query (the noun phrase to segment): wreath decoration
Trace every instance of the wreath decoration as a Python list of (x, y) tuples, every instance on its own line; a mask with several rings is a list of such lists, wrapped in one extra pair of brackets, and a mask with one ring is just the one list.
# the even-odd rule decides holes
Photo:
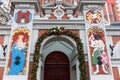
[(83, 46), (80, 39), (77, 35), (77, 34), (74, 33), (68, 30), (64, 29), (64, 27), (60, 27), (60, 28), (57, 27), (55, 28), (50, 29), (48, 32), (46, 32), (40, 37), (38, 39), (35, 46), (35, 49), (33, 57), (33, 62), (31, 74), (31, 80), (37, 80), (37, 72), (38, 66), (40, 55), (41, 54), (39, 54), (42, 41), (49, 36), (54, 35), (59, 35), (57, 36), (61, 35), (65, 35), (68, 36), (72, 38), (76, 41), (78, 53), (78, 59), (80, 63), (79, 67), (80, 73), (81, 71), (80, 76), (80, 80), (87, 80), (86, 70), (85, 59), (83, 50)]

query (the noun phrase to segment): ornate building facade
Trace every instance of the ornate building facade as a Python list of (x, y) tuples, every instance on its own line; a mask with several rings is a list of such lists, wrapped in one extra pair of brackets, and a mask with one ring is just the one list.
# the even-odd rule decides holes
[(7, 4), (0, 2), (0, 80), (120, 80), (120, 25), (119, 20), (120, 22), (120, 17), (119, 13), (120, 9), (119, 5), (119, 0), (112, 0), (115, 2), (110, 3), (111, 0), (104, 0), (47, 0), (9, 0)]

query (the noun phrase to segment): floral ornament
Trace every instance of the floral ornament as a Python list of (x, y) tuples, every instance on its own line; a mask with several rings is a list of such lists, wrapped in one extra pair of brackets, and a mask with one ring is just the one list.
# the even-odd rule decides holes
[(102, 20), (102, 14), (97, 10), (89, 10), (86, 14), (86, 20), (91, 24), (97, 24), (101, 22)]
[(59, 27), (61, 28), (56, 27), (56, 28), (51, 29), (47, 32), (45, 33), (40, 37), (38, 39), (35, 46), (35, 49), (33, 57), (33, 62), (32, 69), (31, 74), (32, 72), (31, 76), (31, 80), (37, 80), (37, 72), (39, 60), (40, 56), (41, 57), (39, 53), (40, 51), (41, 44), (46, 37), (53, 35), (64, 35), (68, 36), (72, 38), (76, 41), (78, 53), (78, 59), (80, 63), (79, 68), (80, 72), (81, 72), (80, 76), (80, 80), (87, 80), (86, 69), (85, 61), (83, 49), (83, 46), (80, 39), (79, 39), (78, 35), (74, 33), (69, 31), (70, 30), (65, 30), (64, 27)]

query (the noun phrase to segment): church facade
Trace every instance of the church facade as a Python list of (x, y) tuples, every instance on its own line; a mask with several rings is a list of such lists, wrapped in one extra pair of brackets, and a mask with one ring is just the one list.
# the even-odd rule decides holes
[(0, 8), (0, 66), (0, 80), (120, 80), (120, 22), (113, 22), (110, 24), (109, 19), (110, 18), (106, 19), (103, 7), (105, 6), (107, 0), (49, 0), (11, 0), (10, 10), (3, 4)]

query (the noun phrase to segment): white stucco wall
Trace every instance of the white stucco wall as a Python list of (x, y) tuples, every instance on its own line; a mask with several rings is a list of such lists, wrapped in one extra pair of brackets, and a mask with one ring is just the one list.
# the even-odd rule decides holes
[(30, 53), (33, 54), (34, 52), (36, 42), (38, 38), (38, 30), (33, 30), (32, 34), (32, 38), (31, 43), (32, 43), (30, 49)]
[(44, 58), (50, 53), (54, 51), (60, 51), (64, 53), (68, 56), (69, 59), (71, 59), (72, 55), (72, 50), (69, 48), (60, 43), (60, 42), (57, 41), (51, 45), (42, 51), (44, 52), (42, 53)]

